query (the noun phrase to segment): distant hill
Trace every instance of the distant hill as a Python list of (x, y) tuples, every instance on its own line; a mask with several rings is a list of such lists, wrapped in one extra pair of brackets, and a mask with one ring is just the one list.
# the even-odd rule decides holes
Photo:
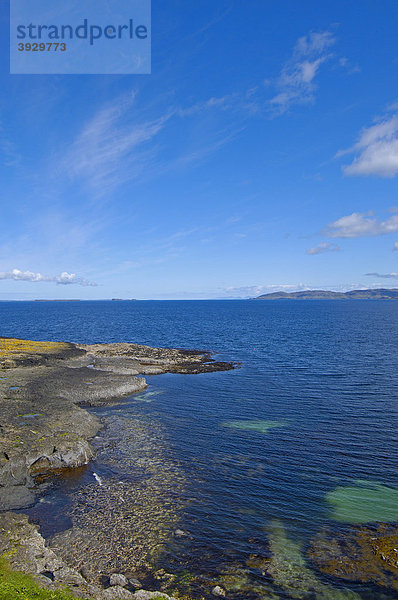
[(276, 292), (262, 295), (252, 299), (259, 300), (276, 300), (280, 299), (293, 300), (309, 300), (318, 299), (322, 300), (337, 299), (341, 300), (360, 299), (375, 299), (379, 300), (390, 299), (398, 299), (398, 289), (367, 289), (363, 290), (356, 290), (345, 292), (346, 293), (321, 290), (312, 290), (288, 293), (286, 292)]

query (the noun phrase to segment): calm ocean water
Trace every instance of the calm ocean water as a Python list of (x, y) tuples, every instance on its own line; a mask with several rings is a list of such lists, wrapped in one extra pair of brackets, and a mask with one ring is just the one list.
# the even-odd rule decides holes
[[(277, 545), (276, 531), (305, 550), (312, 536), (327, 524), (360, 521), (352, 505), (335, 505), (329, 498), (342, 487), (356, 487), (360, 510), (361, 490), (376, 484), (395, 493), (398, 487), (398, 302), (392, 301), (188, 301), (100, 302), (36, 302), (0, 303), (1, 335), (41, 340), (60, 340), (86, 343), (127, 341), (151, 345), (212, 350), (220, 359), (241, 361), (242, 367), (236, 371), (189, 376), (167, 374), (149, 378), (147, 401), (127, 404), (124, 409), (160, 424), (168, 447), (185, 472), (187, 504), (182, 511), (179, 527), (187, 534), (162, 559), (165, 567), (177, 568), (178, 564), (200, 574), (219, 572), (221, 563), (228, 572), (228, 565), (245, 565), (250, 554), (262, 552), (271, 537)], [(336, 591), (336, 598), (393, 598), (398, 596), (363, 584), (349, 584), (323, 578), (318, 572), (315, 576)], [(279, 585), (273, 587), (264, 583), (279, 598), (332, 598), (323, 591), (304, 592)], [(374, 502), (372, 520), (383, 520), (383, 510)], [(261, 584), (261, 577), (252, 570), (247, 576), (254, 587)], [(113, 409), (100, 409), (96, 412), (111, 415)], [(343, 588), (358, 594), (345, 597)], [(391, 520), (398, 521), (398, 506), (396, 519), (393, 505)]]

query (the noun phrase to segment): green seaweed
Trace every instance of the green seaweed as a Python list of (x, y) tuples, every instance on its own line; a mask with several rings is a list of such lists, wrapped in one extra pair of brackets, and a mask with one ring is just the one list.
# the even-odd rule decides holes
[(149, 391), (140, 393), (135, 395), (134, 399), (144, 403), (151, 403), (154, 398), (155, 397), (162, 394), (164, 392), (160, 390), (157, 391)]
[(268, 433), (272, 429), (286, 426), (288, 423), (284, 421), (280, 421), (257, 419), (252, 420), (235, 420), (224, 422), (223, 426), (235, 429), (246, 430), (253, 431), (261, 433)]
[(307, 565), (300, 544), (288, 538), (283, 524), (277, 520), (273, 520), (268, 528), (269, 536), (269, 543), (272, 556), (268, 563), (267, 571), (272, 577), (275, 584), (287, 592), (291, 598), (302, 600), (306, 600), (310, 598), (316, 598), (319, 600), (360, 600), (360, 596), (354, 592), (347, 589), (336, 589), (322, 582), (311, 569)]
[(329, 504), (332, 511), (332, 518), (337, 521), (355, 524), (374, 522), (398, 522), (398, 489), (385, 486), (378, 483), (356, 480), (353, 485), (343, 486), (338, 486), (332, 491), (326, 494), (326, 500)]

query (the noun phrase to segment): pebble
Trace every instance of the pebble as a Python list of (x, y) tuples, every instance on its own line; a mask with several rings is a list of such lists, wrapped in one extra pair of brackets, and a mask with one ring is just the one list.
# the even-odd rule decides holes
[(186, 535), (187, 535), (186, 532), (180, 529), (176, 529), (175, 532), (175, 536), (178, 537), (182, 537)]
[(218, 586), (215, 586), (212, 590), (212, 594), (215, 596), (220, 597), (224, 597), (226, 596), (226, 592), (225, 591), (222, 587)]

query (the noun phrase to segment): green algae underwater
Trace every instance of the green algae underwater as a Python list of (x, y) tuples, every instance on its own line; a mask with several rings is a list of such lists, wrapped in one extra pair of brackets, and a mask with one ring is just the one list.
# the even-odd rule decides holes
[(331, 515), (333, 519), (344, 523), (361, 524), (377, 522), (388, 523), (398, 522), (398, 490), (378, 483), (364, 480), (355, 480), (352, 485), (342, 486), (338, 486), (332, 491), (326, 494), (326, 500), (331, 510)]
[[(192, 376), (171, 374), (148, 378), (150, 396), (144, 393), (119, 408), (121, 415), (149, 424), (147, 436), (137, 428), (114, 427), (116, 439), (104, 439), (104, 451), (93, 468), (108, 488), (97, 486), (89, 467), (85, 480), (86, 490), (76, 489), (69, 496), (72, 521), (82, 528), (110, 530), (115, 522), (121, 527), (126, 511), (134, 512), (133, 527), (142, 515), (142, 530), (135, 533), (143, 544), (161, 539), (163, 550), (158, 560), (159, 567), (191, 582), (183, 589), (196, 598), (211, 598), (212, 585), (225, 586), (228, 600), (350, 598), (365, 600), (397, 599), (397, 591), (374, 586), (374, 582), (341, 581), (318, 570), (306, 550), (324, 526), (344, 533), (352, 524), (373, 521), (398, 522), (394, 505), (398, 483), (396, 452), (398, 441), (398, 414), (396, 408), (398, 373), (396, 366), (398, 330), (398, 305), (392, 301), (339, 303), (332, 301), (310, 301), (303, 303), (233, 301), (149, 302), (125, 303), (96, 302), (78, 303), (4, 303), (0, 307), (4, 335), (40, 339), (44, 330), (49, 340), (77, 340), (83, 343), (133, 341), (153, 346), (214, 349), (222, 358), (242, 363), (241, 370)], [(50, 525), (51, 506), (69, 494), (58, 490), (45, 498), (43, 523)], [(155, 540), (147, 524), (151, 518), (159, 522)], [(129, 490), (143, 490), (146, 485), (149, 499), (144, 496), (132, 498)], [(134, 439), (151, 441), (134, 451)], [(93, 507), (107, 515), (101, 523)], [(181, 538), (174, 535), (177, 529), (186, 532)], [(122, 437), (129, 447), (121, 449)], [(87, 511), (78, 511), (81, 501)], [(377, 484), (357, 482), (367, 479)]]
[(253, 431), (266, 434), (273, 429), (287, 426), (289, 423), (282, 421), (267, 420), (261, 419), (254, 419), (252, 420), (235, 420), (224, 422), (223, 426), (233, 429), (245, 430), (249, 431)]

